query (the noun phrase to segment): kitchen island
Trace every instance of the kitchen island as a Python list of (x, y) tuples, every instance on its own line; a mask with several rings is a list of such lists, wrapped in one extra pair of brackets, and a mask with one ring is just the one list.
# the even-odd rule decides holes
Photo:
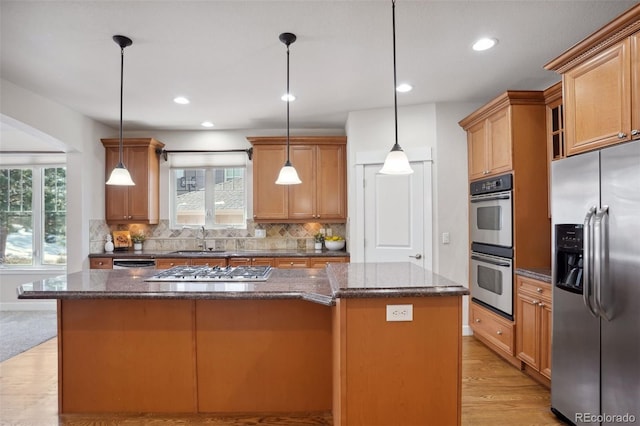
[(154, 270), (89, 270), (20, 286), (18, 298), (58, 298), (59, 390), (59, 413), (282, 413), (332, 411), (335, 425), (438, 424), (460, 424), (461, 297), (468, 289), (410, 263), (377, 264), (330, 264), (326, 269), (274, 270), (267, 282), (147, 282)]

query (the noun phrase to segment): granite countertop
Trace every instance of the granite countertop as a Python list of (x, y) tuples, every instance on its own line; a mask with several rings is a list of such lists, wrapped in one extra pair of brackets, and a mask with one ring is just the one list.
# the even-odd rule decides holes
[(552, 273), (550, 268), (516, 268), (515, 273), (522, 276), (538, 280), (547, 283), (551, 283), (552, 279)]
[(158, 271), (150, 269), (87, 270), (21, 285), (18, 289), (18, 299), (25, 299), (183, 299), (302, 299), (329, 306), (334, 305), (336, 298), (452, 296), (469, 295), (468, 289), (432, 272), (408, 263), (381, 263), (363, 264), (357, 263), (333, 264), (321, 269), (282, 269), (274, 268), (269, 279), (264, 282), (151, 282), (144, 281)]
[(296, 250), (279, 249), (275, 250), (258, 250), (212, 251), (201, 251), (183, 250), (161, 251), (146, 250), (140, 251), (117, 251), (109, 253), (93, 253), (89, 254), (89, 258), (103, 257), (118, 258), (173, 258), (186, 257), (190, 258), (195, 257), (220, 258), (243, 257), (320, 257), (349, 256), (348, 252), (344, 250)]

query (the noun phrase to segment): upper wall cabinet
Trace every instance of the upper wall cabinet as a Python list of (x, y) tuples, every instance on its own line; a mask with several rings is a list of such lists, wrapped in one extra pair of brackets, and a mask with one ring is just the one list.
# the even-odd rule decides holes
[(554, 70), (562, 74), (564, 95), (565, 141), (566, 155), (572, 155), (640, 137), (640, 33), (640, 4), (573, 47), (562, 55), (545, 66), (546, 69)]
[[(108, 224), (125, 224), (132, 223), (157, 224), (159, 220), (159, 156), (155, 150), (164, 148), (164, 144), (152, 138), (123, 139), (123, 160), (133, 179), (135, 186), (119, 186), (105, 185), (105, 219)], [(119, 139), (101, 139), (105, 149), (106, 179), (119, 161)]]
[(286, 159), (286, 137), (251, 137), (247, 139), (253, 144), (253, 205), (254, 220), (258, 222), (306, 222), (341, 223), (346, 221), (347, 214), (346, 179), (346, 137), (296, 137), (290, 138), (290, 159), (303, 184), (286, 186), (274, 184), (278, 174)]
[(536, 145), (544, 144), (545, 138), (545, 105), (543, 93), (538, 91), (507, 91), (459, 122), (460, 126), (467, 131), (468, 146), (469, 180), (475, 180), (507, 172), (515, 169), (515, 165), (517, 161), (523, 162), (530, 151), (538, 152)]

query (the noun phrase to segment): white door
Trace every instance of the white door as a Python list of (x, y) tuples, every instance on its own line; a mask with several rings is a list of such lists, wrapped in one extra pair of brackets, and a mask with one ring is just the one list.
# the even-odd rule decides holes
[[(410, 261), (420, 266), (431, 268), (430, 253), (425, 253), (425, 195), (424, 163), (420, 162), (411, 163), (414, 173), (410, 175), (383, 175), (378, 173), (383, 164), (365, 164), (363, 173), (364, 183), (363, 205), (364, 209), (364, 262), (403, 262)], [(429, 260), (426, 265), (425, 259)]]

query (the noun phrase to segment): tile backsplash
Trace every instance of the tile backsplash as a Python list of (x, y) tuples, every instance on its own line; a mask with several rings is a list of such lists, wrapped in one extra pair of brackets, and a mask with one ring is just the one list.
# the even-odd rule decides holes
[[(274, 250), (279, 249), (302, 250), (311, 250), (315, 247), (313, 237), (323, 227), (328, 230), (334, 235), (346, 236), (346, 224), (326, 224), (314, 223), (292, 224), (258, 224), (248, 220), (246, 229), (205, 229), (205, 241), (207, 248), (230, 251), (241, 250)], [(202, 231), (199, 226), (185, 227), (178, 229), (170, 229), (168, 220), (161, 220), (158, 225), (109, 225), (103, 220), (90, 220), (90, 253), (104, 253), (104, 245), (107, 235), (119, 230), (128, 230), (133, 234), (142, 231), (146, 237), (143, 246), (143, 250), (158, 251), (195, 250), (202, 239)], [(262, 238), (255, 237), (255, 229), (262, 229), (266, 231), (266, 237)]]

